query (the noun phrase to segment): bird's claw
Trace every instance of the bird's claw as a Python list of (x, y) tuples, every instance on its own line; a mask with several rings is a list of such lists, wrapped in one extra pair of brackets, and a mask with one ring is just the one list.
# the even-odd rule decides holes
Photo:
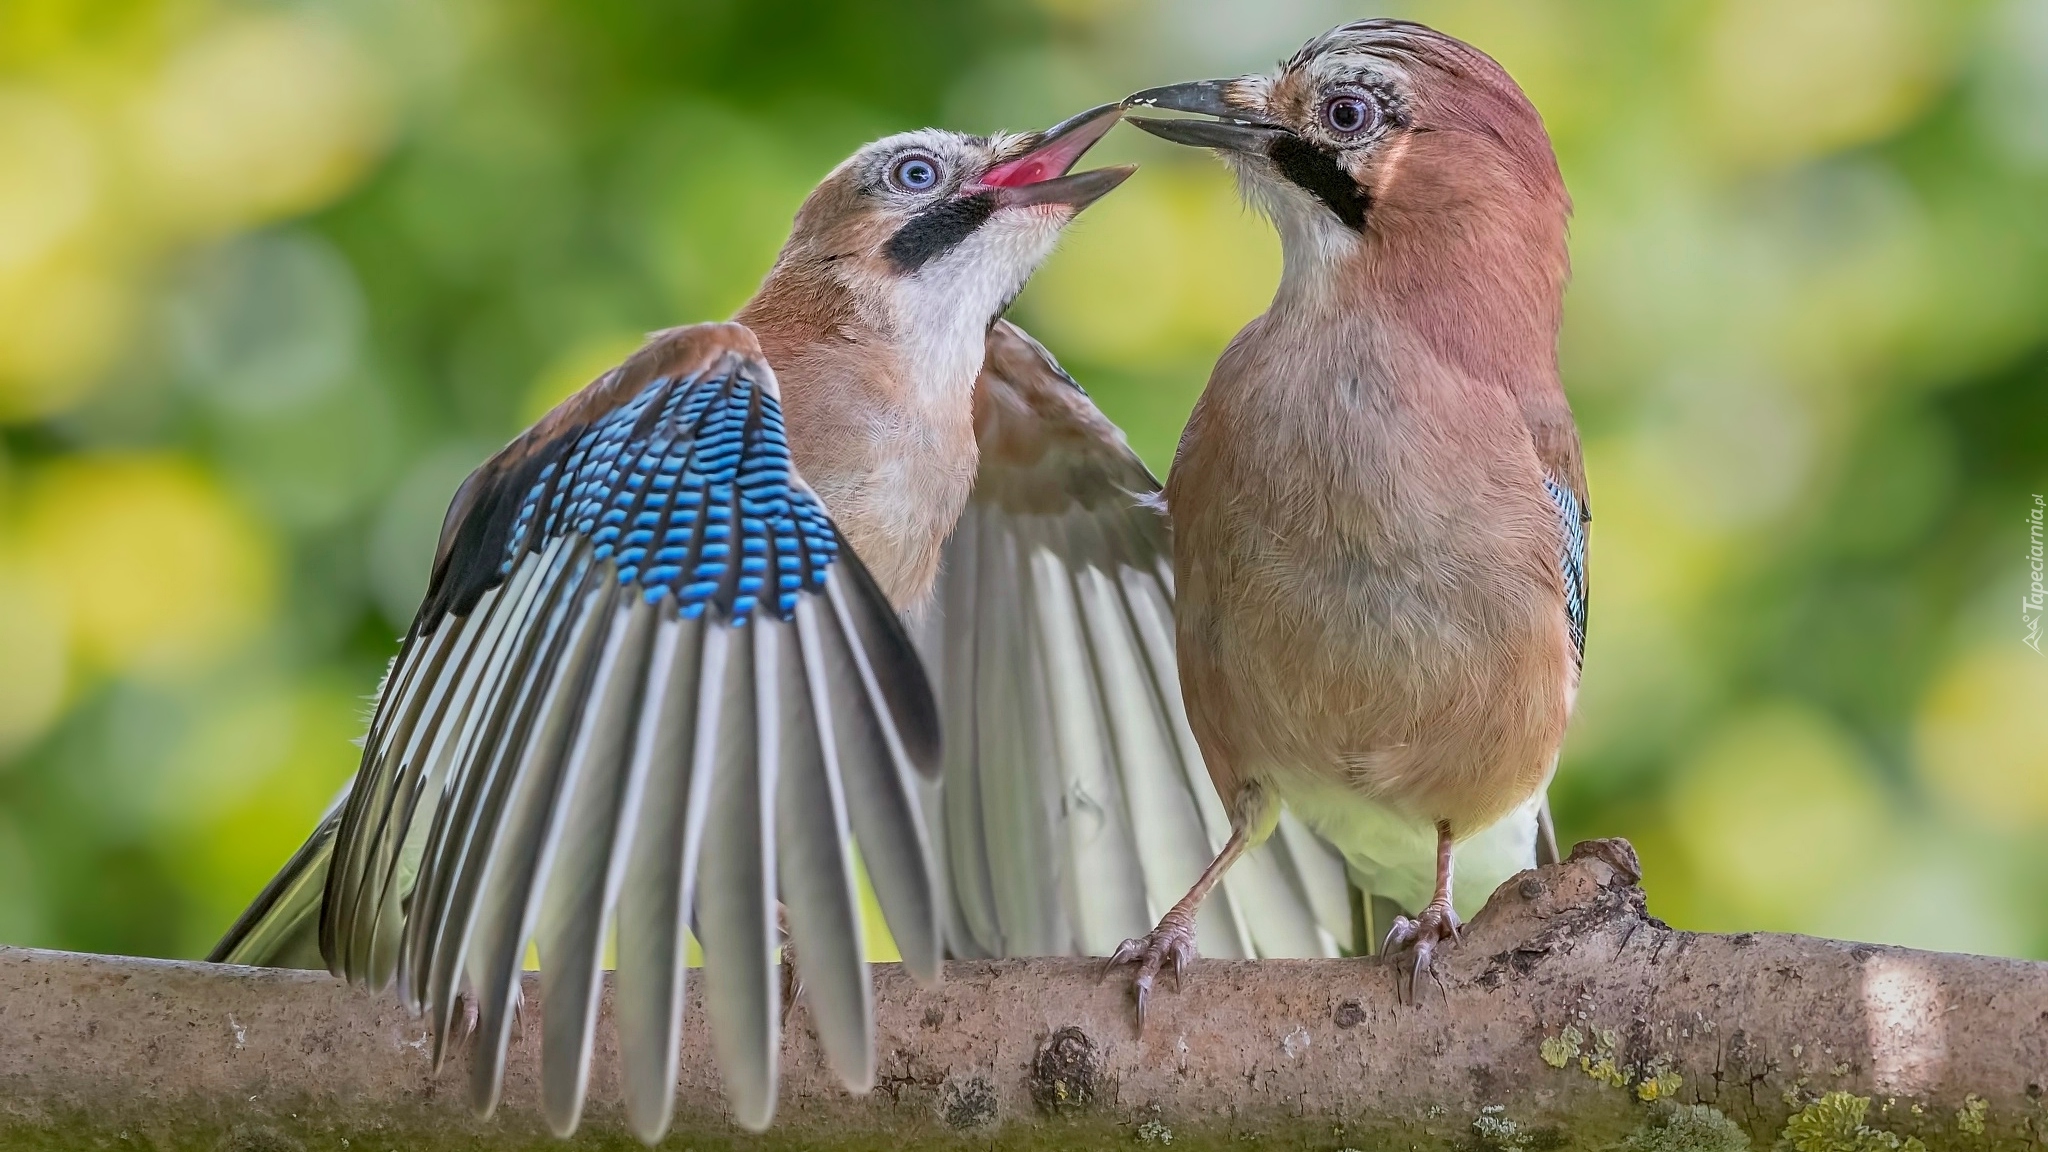
[(1137, 968), (1133, 981), (1136, 1021), (1139, 1033), (1143, 1034), (1147, 1003), (1159, 972), (1170, 961), (1175, 993), (1179, 993), (1186, 965), (1198, 956), (1195, 944), (1195, 933), (1191, 918), (1169, 912), (1154, 931), (1145, 936), (1125, 940), (1107, 961), (1102, 971), (1103, 978), (1118, 967), (1127, 964), (1136, 964)]
[(786, 1029), (804, 992), (804, 982), (791, 932), (787, 905), (777, 904), (777, 929), (781, 950), (781, 976), (780, 985), (781, 1007), (780, 1019), (782, 1027)]
[(1447, 901), (1434, 900), (1416, 917), (1396, 916), (1382, 946), (1382, 953), (1393, 959), (1396, 973), (1397, 992), (1402, 1003), (1413, 1005), (1416, 1001), (1416, 985), (1425, 974), (1442, 985), (1431, 967), (1437, 948), (1441, 944), (1458, 942), (1462, 925), (1455, 911)]
[[(443, 1036), (437, 1034), (435, 1044), (435, 1070), (439, 1070), (444, 1055), (452, 1049), (463, 1047), (473, 1049), (484, 1041), (480, 1033), (481, 1015), (481, 1003), (475, 991), (466, 984), (455, 993), (455, 1009), (449, 1032)], [(511, 1012), (514, 1043), (524, 1039), (526, 1005), (523, 988), (515, 988), (511, 1003)]]
[(474, 1040), (480, 1024), (480, 1004), (473, 992), (465, 989), (457, 993), (458, 1013), (459, 1022), (456, 1029), (456, 1037), (462, 1043), (467, 1044)]

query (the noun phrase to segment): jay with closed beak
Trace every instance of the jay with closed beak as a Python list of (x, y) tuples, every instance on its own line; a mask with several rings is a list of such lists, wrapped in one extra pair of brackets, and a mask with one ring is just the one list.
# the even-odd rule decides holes
[(1366, 19), (1317, 36), (1272, 74), (1173, 85), (1135, 94), (1125, 105), (1201, 114), (1199, 118), (1131, 118), (1136, 127), (1173, 142), (1216, 150), (1279, 233), (1285, 267), (1271, 307), (1242, 330), (1222, 354), (1184, 432), (1164, 494), (1174, 527), (1179, 675), (1195, 735), (1233, 827), (1227, 846), (1150, 934), (1125, 942), (1113, 962), (1135, 963), (1139, 1022), (1156, 973), (1193, 955), (1195, 910), (1235, 859), (1271, 834), (1284, 804), (1339, 848), (1358, 884), (1415, 914), (1394, 919), (1384, 947), (1402, 955), (1397, 981), (1411, 998), (1435, 951), (1458, 934), (1452, 879), (1453, 851), (1485, 843), (1489, 885), (1534, 862), (1539, 815), (1578, 683), (1586, 613), (1585, 551), (1589, 516), (1580, 446), (1556, 362), (1570, 203), (1540, 115), (1500, 65), (1472, 46), (1416, 23)]

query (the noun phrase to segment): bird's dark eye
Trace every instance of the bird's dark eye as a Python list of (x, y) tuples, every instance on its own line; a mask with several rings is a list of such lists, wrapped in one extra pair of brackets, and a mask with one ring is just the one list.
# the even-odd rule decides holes
[(900, 188), (908, 191), (919, 192), (931, 190), (939, 181), (939, 163), (930, 157), (920, 154), (911, 154), (896, 160), (890, 174), (891, 181)]
[(1349, 136), (1361, 133), (1374, 125), (1378, 117), (1377, 105), (1365, 98), (1355, 95), (1340, 95), (1331, 98), (1324, 103), (1322, 110), (1322, 118), (1326, 127), (1337, 135)]

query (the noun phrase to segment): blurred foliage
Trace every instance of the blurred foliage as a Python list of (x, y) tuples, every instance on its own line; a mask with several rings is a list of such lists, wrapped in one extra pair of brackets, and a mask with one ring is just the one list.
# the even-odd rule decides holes
[[(444, 503), (467, 468), (652, 328), (727, 314), (756, 284), (807, 186), (862, 140), (914, 125), (1027, 128), (1150, 83), (1263, 68), (1313, 32), (1363, 12), (1317, 0), (889, 0), (867, 4), (620, 0), (12, 0), (0, 8), (0, 942), (163, 955), (201, 953), (299, 840), (351, 769), (370, 694), (419, 593)], [(1549, 119), (1578, 206), (1565, 366), (1587, 441), (1594, 511), (1593, 623), (1579, 712), (1555, 792), (1565, 835), (1628, 834), (1643, 850), (1654, 910), (1681, 927), (1782, 929), (2048, 957), (2048, 663), (2020, 643), (2030, 495), (2048, 480), (2048, 0), (1657, 0), (1419, 0), (1399, 10), (1475, 40), (1519, 76)], [(1087, 215), (1017, 307), (1161, 471), (1214, 355), (1271, 294), (1277, 245), (1206, 158), (1118, 132), (1101, 151), (1147, 170)]]

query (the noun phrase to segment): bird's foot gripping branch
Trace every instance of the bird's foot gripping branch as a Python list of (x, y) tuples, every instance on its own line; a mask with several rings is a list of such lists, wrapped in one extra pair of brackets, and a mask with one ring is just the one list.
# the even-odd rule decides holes
[[(1157, 999), (1142, 1038), (1132, 1028), (1127, 985), (1096, 980), (1099, 960), (954, 962), (940, 987), (925, 990), (893, 966), (877, 972), (879, 1082), (867, 1097), (849, 1096), (828, 1068), (801, 1007), (784, 1037), (782, 1104), (768, 1134), (747, 1136), (726, 1115), (693, 983), (671, 1146), (696, 1148), (1058, 1148), (1131, 1146), (1475, 1149), (1798, 1150), (2035, 1148), (2048, 1137), (2048, 965), (1767, 934), (1715, 935), (1676, 931), (1647, 915), (1632, 848), (1613, 839), (1580, 844), (1565, 863), (1522, 873), (1501, 886), (1458, 944), (1442, 952), (1415, 1006), (1398, 1004), (1393, 969), (1371, 960), (1198, 962), (1187, 970), (1187, 995)], [(388, 999), (315, 974), (0, 949), (0, 1147), (371, 1149), (629, 1147), (616, 1076), (598, 1075), (583, 1128), (567, 1143), (548, 1136), (539, 1102), (537, 1020), (514, 1043), (497, 1118), (481, 1123), (462, 1102), (462, 1069), (433, 1076), (424, 1030)], [(616, 1038), (607, 988), (594, 1068), (609, 1069)]]

